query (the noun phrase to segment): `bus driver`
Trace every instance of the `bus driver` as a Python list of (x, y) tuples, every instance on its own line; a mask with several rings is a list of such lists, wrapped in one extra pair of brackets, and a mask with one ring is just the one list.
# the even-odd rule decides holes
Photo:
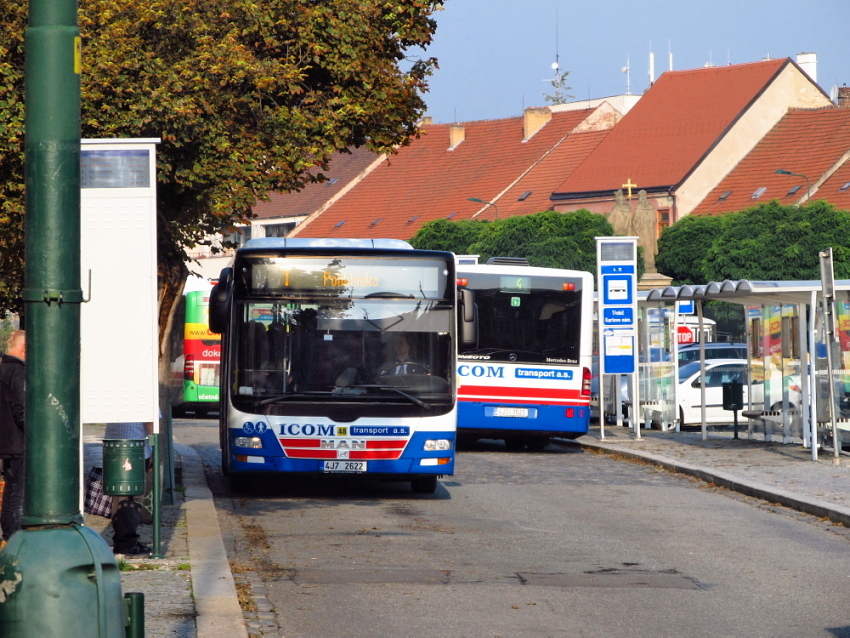
[(390, 355), (389, 360), (380, 366), (378, 370), (378, 376), (409, 374), (431, 374), (427, 366), (412, 360), (410, 353), (411, 347), (406, 333), (399, 333), (392, 336), (389, 342), (390, 350)]

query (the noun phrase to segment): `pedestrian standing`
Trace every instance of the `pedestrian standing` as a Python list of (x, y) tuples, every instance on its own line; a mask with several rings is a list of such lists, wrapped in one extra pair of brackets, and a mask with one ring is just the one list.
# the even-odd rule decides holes
[(7, 342), (7, 350), (0, 360), (0, 458), (3, 462), (3, 471), (5, 486), (0, 514), (0, 528), (2, 528), (2, 541), (0, 547), (20, 528), (24, 495), (25, 473), (25, 394), (26, 374), (25, 369), (26, 347), (25, 330), (15, 330), (10, 336)]

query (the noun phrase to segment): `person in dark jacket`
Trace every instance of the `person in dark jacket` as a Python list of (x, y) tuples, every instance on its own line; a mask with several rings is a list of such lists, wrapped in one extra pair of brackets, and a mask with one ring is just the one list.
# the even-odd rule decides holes
[(25, 407), (24, 400), (26, 376), (25, 369), (26, 346), (25, 331), (16, 329), (10, 336), (7, 343), (7, 351), (0, 360), (0, 457), (3, 461), (3, 471), (5, 486), (0, 513), (3, 545), (21, 526), (22, 507), (24, 498), (25, 445), (24, 428)]

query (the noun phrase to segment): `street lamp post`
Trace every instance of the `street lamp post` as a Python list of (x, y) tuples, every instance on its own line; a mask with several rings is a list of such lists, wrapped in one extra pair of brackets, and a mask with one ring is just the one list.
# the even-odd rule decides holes
[(469, 201), (486, 204), (493, 207), (495, 212), (495, 220), (498, 220), (499, 215), (498, 208), (496, 204), (479, 198), (473, 197), (468, 198), (468, 202)]
[(806, 202), (810, 199), (811, 192), (809, 179), (807, 176), (782, 169), (778, 169), (774, 172), (777, 174), (802, 177), (806, 180), (807, 189), (806, 194)]

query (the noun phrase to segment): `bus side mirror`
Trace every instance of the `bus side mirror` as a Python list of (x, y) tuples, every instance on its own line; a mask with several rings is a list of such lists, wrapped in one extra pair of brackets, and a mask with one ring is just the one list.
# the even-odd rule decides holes
[(477, 307), (474, 301), (474, 295), (472, 291), (467, 289), (459, 289), (459, 301), (460, 305), (459, 312), (460, 323), (459, 330), (461, 345), (468, 348), (472, 348), (476, 347), (478, 339), (478, 324)]
[(212, 332), (222, 334), (226, 331), (230, 308), (230, 285), (232, 277), (232, 268), (228, 267), (222, 270), (218, 281), (213, 288), (210, 294), (209, 313), (209, 327)]

